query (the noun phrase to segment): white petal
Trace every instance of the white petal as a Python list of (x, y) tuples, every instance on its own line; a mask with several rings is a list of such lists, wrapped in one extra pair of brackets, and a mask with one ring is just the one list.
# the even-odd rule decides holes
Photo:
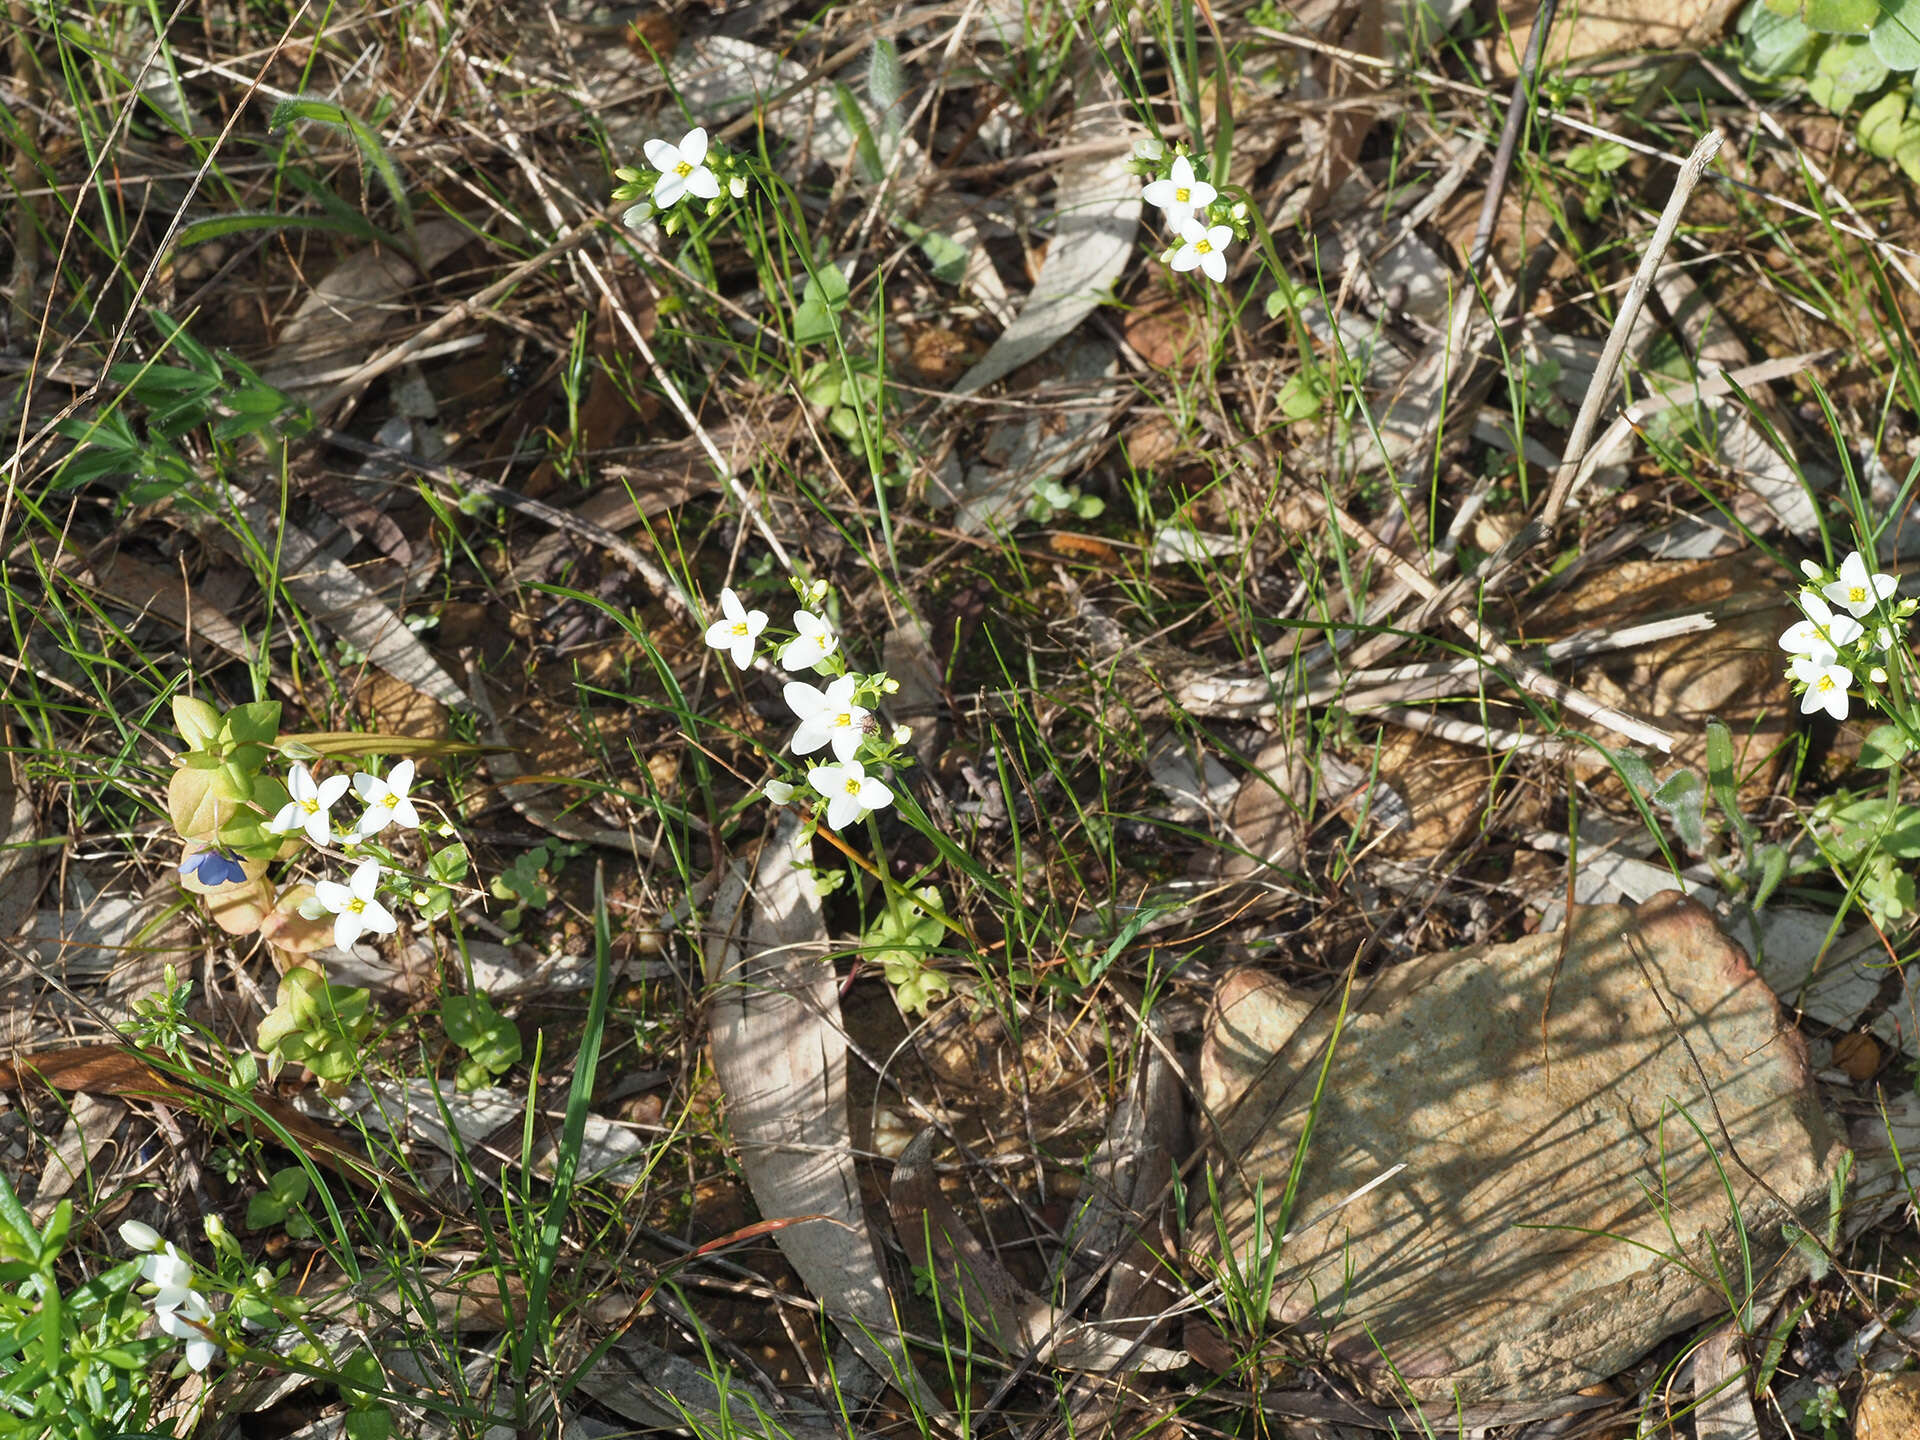
[(332, 839), (330, 817), (324, 808), (305, 817), (304, 826), (305, 832), (309, 840), (314, 846), (324, 848), (331, 844)]
[(753, 662), (755, 646), (751, 636), (736, 636), (732, 643), (730, 657), (737, 668), (743, 672), (749, 669)]
[(1203, 256), (1190, 244), (1177, 251), (1169, 264), (1175, 272), (1185, 272), (1193, 270), (1201, 264)]
[(808, 669), (824, 657), (825, 653), (816, 638), (803, 633), (784, 645), (779, 654), (780, 664), (787, 669)]
[(1797, 598), (1799, 605), (1808, 617), (1818, 625), (1827, 625), (1832, 619), (1834, 613), (1820, 596), (1811, 592), (1802, 592)]
[(776, 805), (785, 805), (792, 800), (795, 788), (791, 783), (775, 780), (768, 780), (763, 787), (763, 791), (771, 802)]
[(685, 184), (682, 178), (671, 169), (662, 174), (653, 191), (652, 200), (657, 210), (668, 209), (680, 200), (685, 192)]
[(420, 819), (417, 811), (411, 799), (400, 798), (393, 807), (393, 817), (395, 822), (404, 828), (411, 829), (419, 829)]
[(890, 788), (877, 778), (868, 777), (863, 783), (858, 797), (860, 804), (869, 810), (877, 810), (890, 804), (894, 797)]
[(1195, 173), (1188, 157), (1182, 155), (1175, 158), (1172, 164), (1170, 173), (1173, 186), (1190, 189), (1195, 179)]
[(701, 166), (693, 171), (686, 179), (687, 189), (697, 197), (710, 200), (718, 198), (720, 190), (717, 178), (711, 169)]
[(392, 821), (394, 812), (383, 805), (374, 805), (367, 809), (357, 824), (353, 834), (355, 840), (364, 841), (380, 834)]
[(408, 794), (415, 775), (415, 763), (410, 759), (404, 759), (393, 766), (386, 779), (387, 788), (396, 796), (404, 798)]
[(336, 774), (319, 783), (316, 799), (323, 808), (329, 808), (339, 800), (349, 787), (349, 777), (344, 774)]
[(656, 170), (670, 173), (680, 161), (680, 155), (677, 149), (668, 142), (658, 139), (650, 139), (645, 142), (643, 149), (650, 166)]
[(1207, 182), (1196, 181), (1190, 188), (1189, 203), (1196, 209), (1210, 205), (1218, 196), (1217, 190)]
[(724, 587), (721, 593), (721, 606), (723, 614), (728, 620), (737, 623), (745, 618), (745, 609), (736, 592), (730, 587)]
[(832, 748), (837, 758), (844, 764), (853, 763), (864, 738), (864, 723), (857, 723), (849, 726), (834, 726), (830, 732)]
[(348, 887), (353, 896), (363, 901), (373, 901), (381, 874), (381, 865), (377, 859), (368, 859), (358, 865), (351, 876)]
[(358, 938), (363, 928), (361, 914), (351, 909), (342, 909), (336, 917), (334, 928), (334, 940), (336, 947), (342, 950), (349, 950)]
[(218, 1352), (218, 1348), (214, 1343), (203, 1336), (198, 1335), (187, 1341), (185, 1348), (186, 1359), (191, 1370), (201, 1372), (207, 1369)]
[(129, 1248), (142, 1252), (153, 1252), (158, 1250), (164, 1241), (161, 1235), (152, 1227), (136, 1220), (128, 1220), (119, 1227), (119, 1236)]
[(296, 763), (290, 768), (287, 785), (288, 792), (295, 801), (302, 801), (317, 798), (318, 789), (309, 770), (304, 764)]
[(270, 834), (285, 834), (299, 828), (305, 823), (304, 812), (297, 801), (288, 801), (274, 816), (268, 823), (267, 829)]
[(1200, 258), (1200, 267), (1207, 276), (1217, 283), (1224, 283), (1228, 271), (1224, 254), (1216, 248)]
[(1864, 627), (1861, 622), (1849, 616), (1842, 615), (1834, 618), (1827, 628), (1827, 639), (1832, 646), (1843, 646), (1851, 644), (1864, 633)]
[(800, 681), (792, 681), (783, 686), (783, 697), (794, 714), (805, 720), (829, 710), (829, 698), (816, 686)]
[(708, 151), (708, 137), (704, 127), (696, 127), (685, 134), (677, 149), (680, 161), (699, 168), (703, 163)]
[(1190, 217), (1178, 227), (1177, 232), (1182, 240), (1186, 241), (1190, 245), (1201, 240), (1208, 238), (1207, 228), (1196, 219)]
[(1148, 183), (1142, 190), (1142, 198), (1145, 203), (1166, 209), (1180, 203), (1176, 199), (1177, 188), (1171, 180), (1159, 179)]
[(725, 650), (734, 646), (738, 638), (735, 633), (735, 622), (729, 619), (723, 618), (712, 623), (705, 632), (705, 642), (709, 647)]
[(844, 789), (830, 798), (828, 810), (828, 823), (832, 829), (841, 830), (858, 820), (861, 815), (859, 803), (855, 798), (845, 793)]
[(352, 777), (352, 786), (356, 794), (371, 802), (385, 795), (386, 787), (376, 776), (366, 771), (357, 771)]
[(379, 934), (391, 934), (397, 929), (397, 921), (393, 913), (377, 901), (368, 903), (359, 916), (364, 929)]
[(830, 719), (824, 715), (812, 715), (802, 720), (789, 744), (794, 754), (803, 755), (809, 754), (825, 746), (834, 734)]
[(347, 886), (331, 880), (323, 880), (316, 883), (315, 888), (316, 899), (328, 911), (338, 913), (344, 910), (354, 897)]

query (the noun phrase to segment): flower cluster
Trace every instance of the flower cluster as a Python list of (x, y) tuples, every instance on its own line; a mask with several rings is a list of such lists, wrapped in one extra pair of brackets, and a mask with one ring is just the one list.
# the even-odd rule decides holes
[(120, 1226), (120, 1236), (129, 1247), (146, 1255), (139, 1270), (143, 1278), (156, 1288), (150, 1300), (158, 1327), (166, 1335), (185, 1342), (187, 1363), (196, 1372), (205, 1370), (222, 1347), (208, 1329), (214, 1315), (209, 1301), (194, 1288), (195, 1270), (186, 1256), (151, 1227), (137, 1221), (129, 1221)]
[[(898, 749), (911, 739), (911, 731), (902, 724), (881, 740), (871, 713), (880, 696), (896, 692), (899, 684), (883, 673), (863, 674), (846, 671), (838, 637), (827, 620), (808, 606), (818, 606), (828, 593), (825, 581), (805, 582), (793, 581), (801, 606), (792, 616), (792, 637), (778, 643), (772, 652), (783, 668), (832, 676), (825, 688), (798, 679), (784, 684), (782, 696), (798, 722), (788, 746), (797, 757), (830, 750), (832, 761), (810, 764), (804, 780), (826, 805), (825, 821), (832, 829), (842, 830), (894, 801), (894, 791), (870, 768), (899, 762)], [(770, 618), (762, 610), (748, 610), (730, 587), (721, 593), (721, 615), (704, 632), (707, 645), (726, 653), (741, 671), (751, 667)], [(791, 802), (799, 787), (778, 779), (767, 782), (765, 792), (776, 805)]]
[(1810, 560), (1801, 564), (1808, 581), (1795, 599), (1804, 617), (1782, 633), (1779, 643), (1789, 657), (1788, 673), (1800, 694), (1803, 715), (1823, 710), (1839, 721), (1848, 715), (1851, 686), (1863, 678), (1871, 700), (1875, 689), (1888, 683), (1887, 663), (1903, 646), (1907, 626), (1920, 601), (1894, 599), (1898, 583), (1893, 575), (1874, 572), (1861, 553), (1854, 551), (1833, 574)]
[[(668, 234), (675, 233), (692, 201), (705, 201), (709, 217), (720, 212), (723, 192), (735, 200), (746, 197), (749, 173), (742, 158), (712, 147), (703, 126), (688, 131), (677, 144), (659, 138), (645, 141), (644, 150), (649, 168), (618, 167), (614, 173), (621, 182), (613, 194), (617, 202), (635, 201), (623, 214), (623, 223), (634, 229), (660, 214)], [(673, 214), (683, 200), (689, 200), (689, 206)]]
[(1143, 200), (1160, 208), (1163, 219), (1180, 243), (1165, 249), (1161, 259), (1177, 272), (1198, 271), (1217, 283), (1226, 281), (1226, 249), (1244, 236), (1248, 214), (1246, 203), (1224, 203), (1216, 187), (1198, 174), (1191, 158), (1183, 151), (1176, 151), (1169, 165), (1164, 142), (1149, 136), (1135, 143), (1135, 169), (1152, 177), (1143, 189)]

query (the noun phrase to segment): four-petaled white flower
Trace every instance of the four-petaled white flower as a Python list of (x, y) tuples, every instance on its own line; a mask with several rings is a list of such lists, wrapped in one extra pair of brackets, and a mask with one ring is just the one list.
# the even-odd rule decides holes
[(355, 868), (346, 886), (326, 879), (315, 885), (316, 898), (324, 909), (335, 914), (334, 939), (336, 946), (343, 950), (349, 949), (362, 933), (391, 934), (398, 927), (395, 918), (377, 899), (376, 890), (381, 874), (379, 861), (369, 858)]
[(1781, 635), (1779, 643), (1788, 654), (1815, 654), (1825, 650), (1831, 659), (1835, 652), (1859, 638), (1864, 631), (1860, 622), (1845, 614), (1836, 614), (1819, 596), (1803, 592), (1797, 599), (1807, 618), (1797, 622)]
[(652, 138), (643, 146), (648, 161), (661, 174), (652, 191), (652, 202), (657, 209), (664, 210), (674, 205), (686, 194), (709, 200), (716, 199), (720, 192), (718, 179), (705, 162), (708, 149), (707, 134), (703, 127), (696, 127), (685, 135), (677, 146)]
[(805, 755), (830, 744), (836, 757), (843, 765), (852, 762), (863, 738), (869, 712), (852, 701), (858, 681), (855, 675), (845, 675), (833, 680), (825, 692), (805, 682), (789, 682), (784, 688), (785, 701), (801, 720), (790, 744), (795, 754)]
[(721, 591), (721, 606), (723, 617), (710, 625), (705, 633), (705, 643), (710, 647), (729, 652), (737, 668), (744, 671), (752, 664), (756, 639), (769, 621), (764, 611), (745, 609), (735, 592), (729, 587)]
[(839, 641), (826, 621), (806, 610), (799, 610), (793, 614), (793, 624), (798, 636), (783, 646), (779, 657), (781, 665), (790, 670), (809, 669), (834, 652)]
[(1849, 554), (1840, 566), (1838, 578), (1822, 587), (1822, 592), (1829, 601), (1848, 610), (1854, 617), (1863, 617), (1871, 613), (1879, 602), (1891, 596), (1897, 588), (1897, 578), (1889, 574), (1871, 572), (1865, 560), (1858, 551)]
[(1178, 230), (1216, 199), (1218, 192), (1211, 184), (1196, 178), (1192, 164), (1186, 156), (1178, 156), (1172, 164), (1170, 177), (1156, 180), (1145, 186), (1142, 197), (1146, 202), (1160, 207), (1173, 227)]
[(149, 1226), (134, 1220), (120, 1226), (120, 1236), (131, 1248), (148, 1253), (140, 1266), (141, 1277), (157, 1288), (149, 1302), (159, 1329), (165, 1334), (185, 1341), (188, 1364), (196, 1372), (205, 1370), (221, 1347), (202, 1328), (214, 1317), (208, 1301), (193, 1289), (194, 1271), (186, 1256)]
[(1180, 273), (1198, 268), (1215, 282), (1224, 282), (1226, 278), (1225, 248), (1234, 240), (1234, 233), (1229, 226), (1206, 227), (1199, 219), (1190, 218), (1177, 227), (1183, 244), (1175, 251), (1170, 262), (1171, 268)]
[(849, 760), (836, 765), (830, 764), (814, 768), (808, 775), (809, 782), (828, 802), (827, 824), (834, 829), (841, 830), (892, 802), (894, 792), (877, 778), (868, 775), (860, 762)]
[(1836, 720), (1844, 720), (1848, 712), (1848, 689), (1853, 679), (1853, 672), (1847, 667), (1838, 663), (1831, 649), (1796, 656), (1789, 667), (1791, 676), (1807, 686), (1801, 704), (1802, 714), (1810, 714), (1823, 709)]
[(163, 1242), (141, 1263), (140, 1272), (145, 1280), (156, 1286), (157, 1292), (152, 1298), (152, 1306), (158, 1312), (172, 1309), (179, 1305), (191, 1294), (194, 1273), (190, 1263), (172, 1242)]
[(419, 814), (408, 796), (415, 770), (412, 760), (401, 760), (390, 769), (384, 781), (363, 770), (352, 777), (353, 789), (368, 805), (352, 837), (363, 841), (381, 833), (389, 824), (397, 824), (406, 829), (417, 829), (420, 824)]
[(333, 775), (317, 783), (306, 765), (295, 762), (288, 773), (289, 802), (280, 809), (267, 826), (269, 833), (284, 834), (303, 829), (313, 846), (326, 847), (333, 841), (329, 810), (347, 790), (350, 780), (346, 774)]

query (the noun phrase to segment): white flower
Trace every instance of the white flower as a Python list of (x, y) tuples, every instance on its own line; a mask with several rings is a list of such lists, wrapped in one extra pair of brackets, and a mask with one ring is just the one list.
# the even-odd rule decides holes
[(1904, 626), (1898, 628), (1888, 625), (1876, 626), (1872, 647), (1884, 651), (1891, 651), (1896, 647)]
[(677, 147), (657, 138), (648, 140), (644, 147), (648, 162), (661, 173), (652, 193), (652, 202), (657, 209), (664, 210), (672, 206), (688, 193), (702, 199), (713, 200), (719, 196), (719, 183), (713, 171), (704, 164), (708, 148), (707, 135), (703, 127), (696, 127), (685, 135)]
[(161, 1247), (149, 1254), (140, 1267), (141, 1276), (158, 1289), (151, 1302), (156, 1312), (172, 1309), (192, 1293), (194, 1272), (191, 1264), (179, 1249), (169, 1242), (162, 1242)]
[(1198, 268), (1215, 282), (1224, 282), (1226, 277), (1225, 247), (1232, 242), (1234, 235), (1230, 227), (1224, 226), (1205, 227), (1199, 220), (1190, 218), (1177, 227), (1183, 243), (1174, 253), (1169, 263), (1175, 272), (1185, 272)]
[(1799, 562), (1799, 567), (1804, 575), (1817, 583), (1822, 580), (1825, 572), (1818, 563), (1809, 558)]
[(131, 1249), (145, 1253), (158, 1251), (165, 1242), (156, 1230), (141, 1222), (130, 1220), (120, 1225), (119, 1234), (124, 1243)]
[(280, 809), (267, 826), (269, 833), (286, 834), (301, 828), (315, 847), (326, 847), (333, 841), (329, 810), (345, 792), (350, 784), (348, 775), (337, 774), (317, 783), (304, 763), (294, 763), (289, 771), (288, 784), (289, 802)]
[(1132, 149), (1133, 156), (1137, 159), (1157, 163), (1165, 154), (1165, 143), (1156, 136), (1146, 135), (1138, 138), (1133, 142)]
[(362, 933), (391, 934), (398, 927), (395, 918), (375, 897), (381, 873), (379, 861), (369, 858), (355, 868), (346, 886), (333, 881), (320, 881), (315, 885), (316, 898), (326, 910), (335, 914), (334, 939), (336, 946), (343, 950), (349, 949)]
[(365, 770), (352, 776), (353, 789), (368, 805), (353, 835), (353, 839), (363, 841), (381, 833), (389, 824), (398, 824), (405, 829), (417, 829), (420, 824), (419, 814), (408, 796), (415, 770), (412, 760), (401, 760), (391, 767), (384, 782)]
[(1825, 585), (1822, 593), (1835, 605), (1843, 606), (1855, 617), (1865, 616), (1873, 610), (1878, 602), (1891, 596), (1897, 588), (1897, 578), (1888, 574), (1870, 572), (1864, 558), (1856, 551), (1850, 553), (1842, 563), (1836, 580)]
[(203, 1296), (189, 1290), (178, 1305), (156, 1309), (156, 1320), (163, 1333), (186, 1342), (186, 1356), (189, 1366), (197, 1372), (206, 1370), (219, 1350), (219, 1345), (205, 1333), (203, 1326), (213, 1318), (213, 1311)]
[(777, 780), (769, 780), (763, 787), (763, 791), (771, 803), (777, 806), (784, 806), (790, 802), (795, 792), (795, 786), (790, 783)]
[(744, 671), (752, 664), (756, 639), (769, 621), (764, 611), (745, 609), (735, 592), (729, 587), (721, 591), (721, 608), (724, 616), (710, 625), (705, 633), (705, 642), (710, 647), (729, 652), (737, 668)]
[(1853, 679), (1852, 670), (1835, 662), (1831, 652), (1819, 652), (1814, 654), (1797, 656), (1789, 667), (1791, 677), (1804, 683), (1806, 688), (1801, 705), (1802, 713), (1810, 715), (1823, 708), (1836, 720), (1844, 720), (1848, 712), (1848, 688)]
[(836, 830), (843, 829), (893, 801), (893, 792), (877, 778), (868, 776), (861, 762), (849, 760), (840, 764), (819, 766), (809, 772), (808, 781), (828, 802), (827, 823)]
[(748, 190), (748, 183), (745, 177), (740, 175), (735, 175), (728, 181), (728, 192), (735, 199), (745, 198)]
[(1174, 160), (1169, 178), (1155, 180), (1144, 187), (1143, 198), (1146, 202), (1161, 207), (1171, 225), (1178, 231), (1217, 198), (1218, 191), (1207, 182), (1197, 179), (1190, 160), (1183, 155)]
[(1781, 635), (1779, 643), (1789, 654), (1817, 654), (1825, 651), (1829, 664), (1838, 650), (1859, 638), (1864, 630), (1860, 622), (1844, 614), (1836, 615), (1818, 595), (1803, 592), (1796, 599), (1808, 618), (1796, 622)]
[(830, 744), (836, 756), (843, 764), (852, 761), (864, 735), (868, 711), (852, 702), (858, 677), (847, 675), (834, 679), (825, 692), (805, 682), (789, 682), (784, 688), (785, 701), (801, 720), (791, 742), (794, 753), (804, 755)]
[(837, 647), (837, 637), (825, 620), (806, 610), (799, 610), (793, 614), (793, 627), (798, 632), (795, 639), (786, 643), (780, 653), (780, 664), (791, 671), (809, 669), (834, 652)]

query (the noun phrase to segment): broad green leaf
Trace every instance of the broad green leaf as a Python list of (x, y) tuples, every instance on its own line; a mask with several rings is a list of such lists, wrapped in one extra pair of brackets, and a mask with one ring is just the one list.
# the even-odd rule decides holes
[(258, 701), (236, 707), (227, 713), (223, 727), (232, 742), (271, 745), (277, 737), (282, 711), (281, 701)]
[(238, 812), (241, 799), (224, 784), (221, 769), (200, 769), (189, 765), (175, 771), (169, 782), (168, 797), (169, 817), (176, 831), (186, 840), (211, 840)]
[(1882, 12), (1868, 38), (1875, 53), (1892, 71), (1907, 72), (1920, 68), (1920, 0), (1881, 0)]
[(1769, 77), (1803, 73), (1820, 38), (1794, 14), (1779, 15), (1764, 7), (1752, 7), (1745, 12), (1741, 23), (1742, 63), (1757, 76)]
[(1906, 738), (1898, 728), (1892, 725), (1880, 725), (1869, 733), (1862, 744), (1857, 763), (1865, 769), (1888, 769), (1900, 763), (1909, 753), (1910, 747)]
[(1813, 74), (1808, 80), (1808, 95), (1816, 102), (1836, 114), (1845, 114), (1859, 97), (1884, 83), (1889, 73), (1886, 65), (1875, 53), (1866, 38), (1836, 38), (1822, 51)]
[(1802, 0), (1800, 17), (1809, 28), (1819, 33), (1839, 35), (1865, 35), (1879, 18), (1882, 0)]
[(176, 696), (172, 702), (173, 718), (188, 750), (195, 751), (205, 750), (218, 735), (220, 727), (220, 715), (217, 709), (206, 701), (186, 696)]
[(1682, 770), (1669, 777), (1648, 797), (1669, 814), (1676, 833), (1689, 850), (1698, 852), (1704, 849), (1704, 789), (1697, 775), (1690, 771)]

